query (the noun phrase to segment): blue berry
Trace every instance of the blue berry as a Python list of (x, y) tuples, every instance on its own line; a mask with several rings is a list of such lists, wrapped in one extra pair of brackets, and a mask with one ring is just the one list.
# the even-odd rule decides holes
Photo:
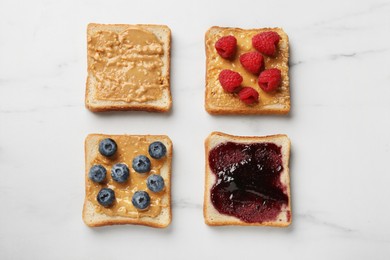
[(144, 173), (149, 172), (151, 168), (151, 164), (150, 159), (143, 155), (138, 155), (140, 156), (135, 157), (132, 162), (132, 166), (135, 171), (139, 173)]
[(164, 180), (160, 175), (152, 174), (147, 179), (147, 185), (148, 189), (154, 192), (159, 192), (164, 189), (165, 183), (164, 185)]
[(157, 141), (152, 143), (151, 143), (148, 150), (151, 157), (155, 159), (160, 159), (166, 155), (166, 146), (161, 142)]
[(88, 175), (89, 179), (95, 182), (99, 183), (103, 182), (106, 177), (106, 172), (107, 172), (105, 168), (101, 165), (93, 165), (90, 170)]
[(115, 198), (115, 194), (113, 190), (109, 188), (102, 188), (99, 192), (97, 196), (97, 200), (99, 203), (101, 205), (105, 207), (110, 207), (114, 202)]
[(103, 155), (107, 157), (109, 157), (115, 154), (117, 150), (117, 145), (115, 141), (109, 138), (107, 138), (100, 141), (99, 146), (99, 152)]
[(135, 192), (132, 198), (132, 204), (138, 209), (143, 210), (148, 208), (150, 204), (150, 197), (148, 193), (144, 191), (138, 191), (136, 192)]
[(120, 163), (118, 163), (113, 166), (111, 170), (111, 175), (114, 181), (121, 183), (126, 182), (129, 177), (130, 174), (127, 165)]

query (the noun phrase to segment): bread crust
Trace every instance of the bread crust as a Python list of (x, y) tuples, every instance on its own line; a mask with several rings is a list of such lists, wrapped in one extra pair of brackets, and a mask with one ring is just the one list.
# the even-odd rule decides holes
[[(291, 193), (290, 189), (289, 166), (290, 149), (291, 143), (287, 135), (281, 134), (262, 136), (236, 136), (227, 134), (220, 132), (212, 132), (205, 140), (205, 178), (204, 195), (203, 212), (205, 223), (210, 226), (224, 226), (228, 225), (243, 226), (262, 226), (285, 227), (289, 226), (292, 222), (291, 205)], [(259, 223), (247, 223), (233, 216), (225, 215), (218, 212), (214, 207), (210, 199), (210, 187), (215, 183), (211, 183), (210, 177), (212, 174), (209, 165), (208, 157), (211, 150), (214, 146), (211, 145), (211, 139), (222, 137), (224, 140), (238, 142), (249, 142), (247, 143), (270, 141), (280, 139), (284, 139), (286, 143), (284, 148), (286, 149), (284, 155), (288, 158), (284, 158), (285, 162), (284, 169), (287, 175), (286, 184), (285, 182), (289, 202), (286, 210), (290, 212), (290, 215), (287, 221), (280, 222), (276, 221), (272, 221)], [(212, 219), (210, 215), (210, 208), (211, 208), (222, 218), (219, 220)]]
[[(242, 115), (247, 114), (258, 115), (277, 114), (281, 115), (288, 114), (290, 110), (290, 97), (289, 68), (288, 64), (289, 54), (289, 42), (287, 34), (283, 30), (282, 28), (261, 28), (245, 29), (234, 27), (226, 27), (212, 26), (206, 31), (205, 35), (206, 69), (206, 73), (205, 80), (206, 84), (205, 93), (205, 109), (209, 114), (218, 115), (224, 114), (237, 115)], [(287, 56), (287, 63), (283, 71), (285, 79), (287, 82), (287, 88), (289, 99), (278, 106), (262, 106), (260, 103), (253, 106), (244, 106), (238, 107), (233, 105), (222, 107), (214, 106), (212, 103), (214, 97), (211, 96), (211, 92), (208, 88), (212, 88), (211, 83), (212, 79), (210, 75), (210, 71), (209, 68), (211, 63), (213, 62), (211, 58), (212, 51), (215, 51), (214, 48), (209, 49), (208, 40), (213, 37), (212, 32), (216, 30), (221, 31), (225, 30), (242, 31), (262, 31), (266, 30), (275, 31), (282, 35), (286, 42), (286, 49), (283, 50), (283, 54)], [(223, 93), (227, 95), (232, 95), (229, 93)], [(221, 98), (220, 94), (217, 98)]]
[[(127, 224), (142, 225), (151, 227), (156, 228), (165, 228), (171, 223), (172, 219), (171, 192), (171, 180), (172, 164), (173, 144), (171, 140), (168, 136), (164, 135), (131, 135), (133, 136), (151, 138), (158, 140), (162, 140), (166, 141), (170, 145), (167, 148), (167, 156), (168, 169), (167, 178), (169, 181), (169, 185), (166, 185), (166, 189), (165, 191), (167, 198), (168, 202), (167, 213), (168, 217), (166, 221), (162, 222), (156, 221), (156, 218), (146, 217), (134, 218), (118, 216), (108, 216), (104, 214), (100, 214), (95, 212), (92, 212), (93, 215), (99, 215), (99, 217), (104, 216), (103, 220), (92, 217), (92, 218), (88, 215), (93, 209), (94, 205), (88, 200), (87, 193), (87, 185), (85, 185), (85, 197), (84, 201), (82, 214), (82, 218), (85, 224), (90, 227), (97, 227), (111, 225), (120, 225)], [(120, 135), (93, 134), (88, 135), (85, 140), (84, 144), (85, 162), (85, 184), (88, 180), (88, 171), (87, 167), (88, 153), (88, 142), (89, 138), (93, 137), (106, 138), (113, 138)]]
[[(172, 104), (172, 97), (170, 85), (170, 75), (171, 53), (171, 32), (170, 28), (166, 25), (146, 24), (105, 24), (89, 23), (87, 27), (87, 38), (88, 40), (89, 31), (96, 28), (102, 27), (140, 27), (147, 30), (149, 28), (158, 28), (166, 30), (168, 42), (167, 43), (167, 48), (163, 50), (167, 52), (166, 77), (168, 84), (167, 92), (168, 98), (167, 105), (163, 107), (149, 104), (145, 104), (139, 103), (135, 104), (118, 101), (112, 103), (117, 103), (117, 104), (101, 106), (92, 105), (89, 101), (89, 96), (90, 78), (89, 74), (90, 74), (89, 68), (87, 68), (88, 73), (86, 82), (85, 101), (85, 107), (89, 110), (93, 112), (121, 111), (139, 111), (154, 112), (158, 112), (162, 113), (170, 111)], [(88, 53), (87, 58), (88, 60)]]

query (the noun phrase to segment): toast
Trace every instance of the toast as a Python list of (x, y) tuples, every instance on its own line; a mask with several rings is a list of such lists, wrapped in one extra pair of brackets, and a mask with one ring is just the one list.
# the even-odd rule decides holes
[(251, 226), (268, 226), (285, 227), (291, 224), (291, 209), (289, 167), (290, 141), (286, 135), (256, 136), (249, 137), (243, 136), (234, 136), (218, 132), (212, 132), (205, 141), (205, 153), (206, 157), (205, 176), (204, 205), (203, 211), (206, 224), (212, 226), (232, 225)]
[[(171, 140), (166, 135), (117, 135), (91, 134), (85, 138), (85, 199), (83, 208), (82, 217), (86, 225), (93, 227), (109, 225), (128, 224), (144, 225), (159, 228), (167, 227), (171, 221), (171, 182), (172, 150), (173, 146)], [(137, 191), (146, 191), (150, 197), (150, 206), (145, 210), (141, 210), (132, 203), (132, 199)], [(150, 160), (151, 167), (149, 171), (144, 173), (137, 173), (132, 163), (134, 158), (139, 155), (146, 155)], [(98, 200), (97, 195), (104, 188), (109, 188), (113, 190), (116, 195), (111, 206), (102, 206)], [(112, 168), (119, 163), (127, 165), (129, 172), (128, 179), (124, 182), (119, 182), (113, 177)], [(159, 159), (152, 158), (148, 150), (150, 144), (157, 141), (163, 143), (166, 148), (165, 156)], [(156, 192), (152, 191), (146, 182), (151, 174), (160, 175), (163, 179), (165, 184), (163, 190)], [(107, 138), (113, 139), (117, 146), (116, 153), (110, 156), (103, 155), (100, 149), (100, 143)], [(106, 170), (106, 174), (103, 182), (97, 182), (92, 180), (89, 172), (94, 165), (102, 165)]]
[(121, 110), (140, 110), (154, 112), (166, 112), (170, 110), (172, 103), (170, 87), (170, 63), (171, 31), (166, 25), (151, 25), (103, 24), (91, 24), (87, 26), (87, 55), (88, 73), (86, 85), (85, 104), (88, 109), (94, 112)]
[[(206, 69), (205, 110), (211, 114), (287, 114), (290, 110), (290, 97), (289, 74), (289, 42), (287, 34), (280, 28), (243, 29), (237, 28), (218, 27), (214, 26), (209, 29), (205, 35)], [(267, 31), (273, 31), (279, 34), (280, 38), (275, 57), (264, 56), (265, 69), (276, 68), (281, 71), (281, 82), (279, 87), (276, 91), (270, 92), (266, 92), (261, 89), (258, 84), (258, 76), (251, 73), (244, 69), (240, 62), (239, 57), (241, 54), (255, 50), (252, 45), (252, 36)], [(241, 86), (250, 87), (257, 91), (259, 95), (259, 101), (251, 105), (246, 104), (239, 99), (236, 94), (229, 93), (223, 90), (219, 81), (219, 74), (224, 69), (229, 69), (239, 73), (243, 79)], [(224, 59), (216, 51), (215, 44), (222, 36), (233, 35), (237, 40), (237, 51), (235, 55), (232, 59)]]

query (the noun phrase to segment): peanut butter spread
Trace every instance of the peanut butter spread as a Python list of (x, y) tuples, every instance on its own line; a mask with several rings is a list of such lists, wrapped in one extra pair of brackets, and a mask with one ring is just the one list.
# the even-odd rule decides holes
[[(213, 106), (220, 107), (235, 107), (249, 109), (255, 109), (259, 106), (264, 106), (276, 104), (290, 104), (289, 84), (288, 75), (288, 37), (283, 33), (282, 35), (278, 30), (270, 29), (261, 29), (245, 30), (237, 28), (230, 28), (222, 30), (215, 34), (208, 33), (206, 40), (206, 46), (208, 55), (207, 60), (207, 95), (210, 99), (206, 102), (212, 102)], [(265, 31), (275, 31), (279, 34), (281, 38), (278, 45), (276, 57), (270, 57), (263, 55), (264, 59), (265, 69), (273, 68), (277, 68), (281, 71), (282, 79), (281, 86), (275, 92), (267, 93), (262, 90), (258, 84), (258, 76), (246, 71), (239, 61), (240, 54), (252, 51), (256, 51), (252, 45), (252, 39), (255, 35)], [(259, 103), (252, 105), (247, 105), (238, 99), (236, 96), (226, 92), (222, 88), (218, 79), (219, 73), (224, 69), (229, 69), (238, 72), (243, 78), (242, 86), (248, 86), (253, 88), (259, 92)], [(232, 35), (236, 37), (237, 41), (237, 52), (233, 60), (228, 60), (221, 57), (215, 49), (215, 44), (217, 40), (224, 36)]]
[(168, 86), (168, 79), (164, 77), (162, 69), (164, 65), (163, 61), (164, 51), (163, 45), (153, 33), (139, 28), (131, 28), (119, 33), (112, 31), (97, 31), (88, 36), (88, 67), (89, 71), (93, 76), (96, 82), (95, 98), (99, 100), (124, 101), (127, 102), (143, 102), (157, 100), (161, 99), (163, 92)]
[[(112, 216), (119, 216), (137, 218), (145, 216), (151, 217), (155, 217), (159, 215), (163, 207), (168, 207), (169, 199), (168, 201), (167, 190), (170, 186), (169, 179), (164, 177), (165, 187), (161, 192), (155, 193), (147, 189), (146, 183), (147, 177), (151, 174), (160, 174), (162, 169), (169, 171), (170, 159), (166, 156), (158, 160), (151, 158), (148, 153), (149, 144), (155, 141), (161, 141), (166, 144), (168, 150), (170, 149), (166, 142), (160, 139), (155, 139), (151, 140), (151, 137), (139, 136), (118, 135), (116, 136), (110, 136), (117, 144), (118, 148), (117, 152), (112, 157), (108, 158), (98, 152), (99, 141), (107, 137), (95, 138), (94, 142), (96, 149), (96, 153), (93, 159), (87, 162), (87, 172), (94, 164), (99, 164), (106, 168), (107, 172), (105, 181), (102, 183), (95, 183), (86, 176), (86, 189), (87, 199), (94, 204), (96, 212)], [(130, 171), (130, 178), (124, 183), (119, 183), (113, 180), (111, 176), (111, 167), (117, 163), (123, 163), (127, 165)], [(136, 210), (131, 201), (134, 192), (142, 190), (148, 192), (151, 200), (149, 208), (143, 211)], [(148, 173), (140, 174), (134, 171), (132, 167), (132, 159), (138, 155), (147, 155), (151, 162), (151, 171)], [(115, 194), (115, 202), (111, 207), (105, 208), (98, 203), (96, 198), (98, 193), (102, 188), (110, 188), (114, 190)]]

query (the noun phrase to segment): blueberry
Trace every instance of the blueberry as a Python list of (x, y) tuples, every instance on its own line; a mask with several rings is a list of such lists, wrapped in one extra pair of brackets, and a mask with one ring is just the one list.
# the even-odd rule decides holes
[(139, 173), (144, 173), (149, 172), (151, 168), (151, 164), (150, 159), (143, 155), (138, 155), (140, 156), (135, 157), (132, 162), (132, 166), (135, 171)]
[(101, 205), (105, 207), (110, 207), (114, 202), (115, 198), (115, 194), (113, 190), (109, 188), (102, 188), (99, 192), (97, 196), (97, 200), (99, 203)]
[(115, 154), (117, 150), (117, 145), (115, 141), (109, 138), (107, 138), (100, 141), (99, 146), (99, 152), (103, 155), (107, 157), (109, 157)]
[(148, 208), (150, 204), (150, 197), (148, 193), (144, 191), (138, 191), (136, 192), (135, 192), (132, 198), (132, 204), (138, 209), (143, 210)]
[(106, 172), (107, 172), (105, 168), (101, 165), (93, 165), (90, 170), (88, 175), (89, 179), (90, 179), (95, 182), (99, 183), (103, 182), (106, 177)]
[(154, 192), (160, 192), (164, 187), (164, 180), (160, 175), (152, 174), (147, 179), (147, 186), (149, 189), (150, 190)]
[(151, 143), (148, 150), (151, 157), (155, 159), (160, 159), (166, 155), (166, 146), (161, 142), (157, 141), (152, 143)]
[(128, 168), (127, 165), (120, 163), (118, 163), (113, 166), (111, 170), (111, 177), (112, 177), (114, 181), (121, 183), (126, 182), (129, 177), (130, 173)]

